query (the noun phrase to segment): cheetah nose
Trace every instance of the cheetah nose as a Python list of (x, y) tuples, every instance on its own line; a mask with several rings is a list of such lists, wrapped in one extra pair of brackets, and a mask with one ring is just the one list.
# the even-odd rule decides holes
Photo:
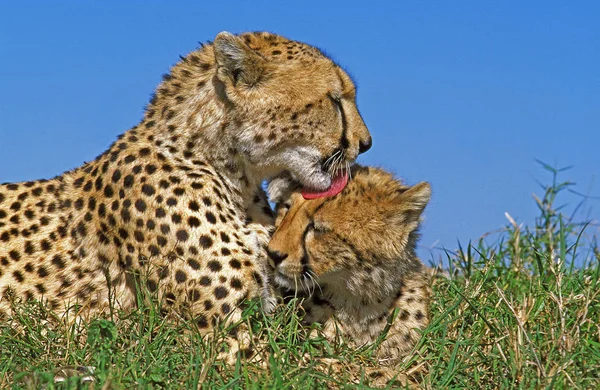
[(372, 144), (372, 139), (370, 136), (369, 138), (366, 142), (360, 141), (359, 144), (359, 154), (361, 154), (367, 151), (371, 148)]
[(278, 251), (274, 251), (267, 248), (267, 253), (269, 257), (273, 260), (274, 264), (275, 267), (285, 260), (288, 256), (288, 254), (284, 254)]

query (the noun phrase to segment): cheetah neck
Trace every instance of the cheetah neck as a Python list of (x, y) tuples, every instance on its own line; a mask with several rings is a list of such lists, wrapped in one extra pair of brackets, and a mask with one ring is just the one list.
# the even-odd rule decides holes
[[(236, 147), (235, 129), (241, 125), (229, 117), (228, 101), (219, 95), (214, 78), (216, 66), (212, 46), (208, 45), (199, 50), (191, 53), (172, 68), (170, 74), (163, 76), (163, 81), (157, 89), (146, 110), (145, 116), (139, 125), (125, 133), (120, 142), (126, 143), (133, 138), (138, 146), (144, 144), (175, 166), (184, 164), (187, 170), (200, 171), (210, 167), (226, 180), (229, 187), (244, 201), (252, 199), (252, 195), (261, 184), (264, 177), (244, 156)], [(117, 142), (112, 149), (126, 148)]]

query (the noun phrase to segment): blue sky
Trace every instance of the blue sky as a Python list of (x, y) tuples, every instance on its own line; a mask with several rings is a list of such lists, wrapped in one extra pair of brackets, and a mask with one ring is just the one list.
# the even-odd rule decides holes
[[(577, 190), (600, 198), (600, 1), (489, 1), (436, 2), (432, 1), (245, 2), (74, 1), (0, 2), (0, 183), (51, 177), (95, 158), (109, 146), (120, 133), (138, 123), (151, 92), (180, 54), (185, 54), (221, 31), (267, 30), (321, 47), (352, 74), (358, 85), (358, 105), (374, 139), (374, 147), (360, 159), (361, 163), (386, 167), (410, 183), (426, 180), (433, 185), (433, 197), (424, 222), (420, 253), (424, 260), (441, 257), (432, 247), (456, 248), (457, 239), (464, 243), (507, 224), (506, 211), (519, 222), (529, 223), (538, 214), (531, 193), (541, 193), (538, 181), (547, 183), (550, 177), (534, 160), (538, 159), (557, 166), (574, 166), (561, 177), (577, 183)], [(600, 200), (590, 200), (580, 211), (580, 219), (599, 219)], [(567, 195), (560, 201), (575, 206), (580, 197)]]

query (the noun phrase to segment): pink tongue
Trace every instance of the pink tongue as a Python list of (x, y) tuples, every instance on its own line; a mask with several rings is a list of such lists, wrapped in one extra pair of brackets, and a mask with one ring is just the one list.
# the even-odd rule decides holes
[(345, 187), (348, 181), (348, 174), (345, 170), (342, 173), (332, 178), (332, 182), (330, 186), (327, 190), (320, 192), (310, 189), (306, 188), (302, 188), (301, 192), (304, 199), (310, 200), (311, 199), (334, 196), (341, 192)]

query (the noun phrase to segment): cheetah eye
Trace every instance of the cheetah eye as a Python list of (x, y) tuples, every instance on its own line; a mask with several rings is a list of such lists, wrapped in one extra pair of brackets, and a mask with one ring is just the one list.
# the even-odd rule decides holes
[(339, 94), (335, 93), (329, 93), (328, 96), (334, 103), (339, 104), (341, 103), (341, 98)]

